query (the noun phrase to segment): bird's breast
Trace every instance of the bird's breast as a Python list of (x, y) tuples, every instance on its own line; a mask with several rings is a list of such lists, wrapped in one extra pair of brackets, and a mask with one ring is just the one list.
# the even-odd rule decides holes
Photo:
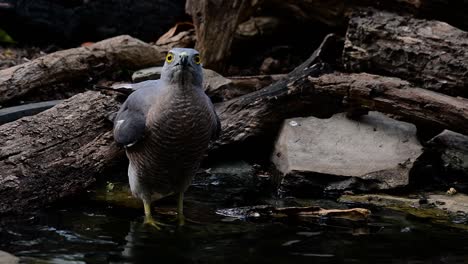
[(200, 156), (206, 151), (211, 134), (213, 124), (212, 119), (212, 113), (210, 107), (201, 95), (193, 94), (177, 94), (168, 98), (165, 102), (150, 109), (147, 121), (148, 135), (147, 139), (153, 150), (158, 153), (158, 159), (170, 162), (171, 161), (185, 162), (190, 163), (190, 160), (198, 160)]

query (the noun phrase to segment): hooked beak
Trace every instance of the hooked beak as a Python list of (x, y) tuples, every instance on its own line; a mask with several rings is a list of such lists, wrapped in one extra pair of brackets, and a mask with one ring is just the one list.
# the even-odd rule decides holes
[(184, 67), (186, 67), (188, 64), (188, 54), (185, 52), (183, 52), (179, 55), (180, 59), (180, 64)]

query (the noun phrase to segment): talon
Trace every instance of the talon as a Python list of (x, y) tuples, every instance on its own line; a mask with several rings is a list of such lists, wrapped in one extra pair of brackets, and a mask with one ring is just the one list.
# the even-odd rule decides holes
[(150, 217), (145, 217), (144, 223), (142, 224), (147, 225), (148, 225), (153, 227), (157, 229), (157, 230), (161, 230), (161, 227), (160, 226), (164, 225), (163, 223), (156, 221), (152, 218)]

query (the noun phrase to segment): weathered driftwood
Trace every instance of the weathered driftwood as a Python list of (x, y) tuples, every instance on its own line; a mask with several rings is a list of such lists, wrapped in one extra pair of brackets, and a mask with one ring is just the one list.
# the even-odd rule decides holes
[(75, 96), (51, 109), (34, 116), (28, 117), (0, 126), (0, 191), (0, 214), (11, 213), (26, 213), (33, 209), (81, 191), (95, 181), (96, 176), (115, 161), (121, 151), (114, 145), (111, 131), (112, 123), (107, 116), (118, 109), (118, 103), (113, 96), (104, 95), (97, 92), (87, 92)]
[[(337, 112), (343, 110), (342, 105), (341, 98), (337, 99), (329, 96), (323, 96), (292, 89), (288, 88), (296, 80), (304, 80), (309, 76), (317, 76), (331, 71), (329, 63), (333, 64), (335, 61), (335, 47), (338, 41), (335, 35), (331, 34), (326, 36), (322, 43), (310, 57), (285, 77), (269, 86), (259, 90), (217, 105), (217, 110), (222, 122), (222, 133), (219, 140), (213, 146), (213, 150), (226, 145), (233, 145), (251, 140), (263, 141), (262, 140), (272, 141), (281, 125), (282, 120), (299, 115), (306, 116), (313, 114), (317, 116), (328, 117)], [(260, 140), (259, 138), (268, 134), (268, 136)]]
[[(118, 108), (120, 104), (116, 97), (123, 94), (107, 91), (110, 95), (97, 92), (88, 92), (74, 96), (63, 103), (40, 114), (0, 126), (0, 202), (0, 214), (25, 212), (57, 200), (61, 197), (85, 190), (106, 167), (110, 167), (124, 158), (122, 149), (115, 146), (111, 132), (112, 124), (109, 118)], [(326, 43), (332, 39), (328, 38), (313, 56), (283, 79), (267, 87), (249, 94), (215, 105), (222, 122), (222, 135), (212, 147), (211, 151), (216, 151), (221, 147), (250, 142), (251, 139), (273, 138), (285, 118), (302, 115), (328, 116), (345, 108), (344, 102), (359, 104), (371, 109), (400, 116), (412, 122), (429, 124), (468, 134), (468, 106), (467, 99), (451, 97), (422, 89), (412, 87), (408, 82), (393, 78), (364, 74), (323, 74), (329, 72), (327, 64), (322, 62)]]
[[(114, 145), (111, 130), (112, 124), (109, 119), (121, 104), (115, 99), (119, 96), (124, 96), (125, 92), (114, 92), (108, 89), (101, 93), (92, 91), (77, 95), (65, 101), (60, 105), (34, 116), (25, 118), (0, 126), (0, 196), (0, 214), (27, 212), (71, 194), (81, 191), (91, 184), (104, 169), (115, 161), (119, 162), (124, 157), (122, 149)], [(236, 124), (240, 119), (241, 123), (250, 121), (237, 118), (236, 114), (239, 109), (234, 108), (231, 116), (229, 108), (232, 102), (222, 104), (217, 107), (223, 109), (223, 126), (232, 126), (226, 130), (230, 135), (219, 140), (217, 145), (226, 145), (232, 142), (238, 142), (245, 138), (243, 127)], [(316, 52), (313, 56), (314, 60), (308, 60), (302, 67), (319, 59), (320, 52)], [(264, 120), (266, 121), (280, 124), (282, 120)], [(270, 98), (268, 106), (275, 105), (275, 100)], [(284, 81), (277, 88), (286, 90)], [(271, 94), (267, 91), (256, 95)], [(315, 68), (311, 70), (317, 73), (319, 68)], [(262, 131), (256, 130), (257, 135)], [(281, 118), (281, 114), (274, 118)], [(253, 115), (256, 110), (252, 109)]]
[(453, 97), (423, 89), (415, 87), (406, 81), (397, 78), (385, 77), (363, 73), (359, 74), (349, 74), (335, 73), (321, 76), (317, 78), (312, 77), (308, 77), (309, 83), (296, 82), (294, 89), (310, 89), (313, 93), (323, 95), (328, 94), (334, 97), (341, 97), (350, 103), (359, 105), (368, 109), (390, 114), (400, 119), (416, 124), (448, 129), (468, 135), (468, 98)]
[[(248, 39), (263, 34), (268, 35), (285, 25), (304, 24), (311, 26), (318, 22), (339, 30), (344, 30), (349, 22), (348, 14), (354, 10), (363, 8), (372, 7), (402, 14), (411, 14), (425, 19), (445, 21), (464, 30), (468, 30), (468, 21), (465, 16), (468, 11), (468, 0), (453, 1), (449, 0), (390, 0), (384, 1), (362, 0), (317, 0), (311, 1), (289, 0), (262, 0), (210, 1), (206, 0), (200, 1), (188, 0), (186, 6), (186, 12), (192, 15), (197, 35), (197, 48), (206, 56), (204, 60), (207, 67), (222, 72), (223, 63), (230, 57), (231, 45), (234, 35), (241, 39)], [(247, 21), (250, 15), (256, 16)]]
[(406, 81), (396, 78), (365, 74), (344, 74), (340, 73), (328, 74), (317, 77), (325, 72), (320, 63), (299, 72), (294, 71), (287, 79), (278, 82), (268, 87), (218, 105), (217, 109), (222, 121), (223, 132), (217, 146), (242, 142), (252, 138), (263, 136), (277, 129), (281, 120), (296, 115), (305, 116), (311, 114), (319, 116), (326, 116), (339, 111), (351, 105), (358, 105), (365, 108), (393, 115), (398, 118), (415, 124), (448, 129), (468, 135), (468, 99), (453, 97), (419, 88), (414, 87)]
[(350, 20), (344, 48), (343, 61), (346, 69), (354, 72), (358, 71), (394, 76), (411, 81), (420, 87), (455, 96), (468, 97), (468, 33), (453, 27), (443, 22), (422, 20), (380, 11), (357, 12)]
[(224, 66), (225, 59), (229, 57), (233, 37), (239, 23), (250, 13), (254, 10), (257, 1), (245, 0), (222, 0), (218, 1), (204, 0), (187, 0), (186, 5), (186, 12), (191, 15), (196, 29), (197, 41), (196, 48), (203, 56), (204, 65), (208, 68), (214, 70), (221, 71)]
[(234, 76), (228, 77), (232, 84), (232, 88), (223, 92), (223, 99), (230, 99), (244, 95), (255, 91), (268, 86), (286, 77), (286, 74), (275, 74), (273, 75), (267, 75), (245, 76)]
[(167, 51), (128, 36), (120, 36), (99, 42), (87, 47), (81, 47), (55, 52), (17, 66), (5, 69), (0, 71), (0, 103), (7, 101), (33, 90), (40, 89), (47, 89), (47, 87), (58, 83), (84, 79), (118, 69), (119, 67), (127, 69), (137, 69), (154, 65), (161, 64), (164, 60)]

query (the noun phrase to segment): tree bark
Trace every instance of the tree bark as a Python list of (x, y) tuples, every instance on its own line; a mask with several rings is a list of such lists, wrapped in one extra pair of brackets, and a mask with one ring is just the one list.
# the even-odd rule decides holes
[(460, 30), (442, 22), (416, 19), (385, 12), (375, 11), (357, 13), (351, 18), (346, 38), (343, 56), (343, 61), (346, 69), (355, 72), (363, 71), (377, 74), (395, 76), (412, 82), (420, 87), (450, 95), (468, 97), (468, 33)]
[(299, 89), (303, 92), (308, 89), (313, 93), (319, 95), (327, 95), (337, 98), (343, 98), (345, 102), (362, 107), (391, 115), (399, 119), (418, 125), (428, 126), (452, 130), (464, 134), (468, 134), (468, 99), (459, 97), (453, 97), (420, 88), (415, 87), (408, 82), (397, 78), (380, 76), (363, 73), (355, 74), (334, 73), (323, 75), (317, 78), (312, 77), (308, 77), (308, 82), (303, 83), (302, 79), (297, 81), (291, 86), (295, 90)]
[(54, 84), (86, 79), (92, 76), (97, 76), (107, 72), (114, 71), (120, 67), (128, 69), (138, 69), (163, 63), (167, 51), (156, 46), (153, 46), (128, 36), (120, 36), (95, 43), (88, 47), (81, 47), (55, 52), (26, 63), (9, 68), (0, 71), (0, 103), (10, 100), (33, 90), (42, 89), (46, 89)]
[[(411, 122), (445, 128), (468, 135), (468, 99), (456, 98), (419, 88), (415, 88), (408, 82), (395, 78), (364, 74), (331, 73), (328, 64), (323, 62), (327, 44), (334, 38), (328, 37), (312, 57), (283, 79), (265, 88), (231, 100), (217, 104), (216, 108), (222, 122), (222, 132), (220, 138), (210, 147), (211, 154), (230, 146), (239, 146), (246, 143), (254, 143), (249, 150), (258, 143), (257, 139), (267, 138), (272, 141), (284, 118), (312, 115), (326, 117), (343, 110), (351, 104), (397, 116)], [(118, 110), (123, 94), (106, 90), (107, 94), (91, 91), (73, 97), (53, 108), (34, 116), (25, 118), (0, 126), (0, 198), (0, 215), (11, 213), (24, 213), (57, 200), (63, 197), (82, 191), (98, 178), (106, 168), (115, 167), (124, 159), (123, 151), (114, 144), (111, 131), (112, 127), (111, 116)]]
[(196, 29), (197, 41), (196, 48), (203, 56), (203, 61), (206, 68), (221, 72), (223, 71), (224, 63), (225, 59), (229, 57), (233, 38), (238, 25), (250, 13), (254, 11), (255, 0), (219, 0), (215, 1), (211, 0), (187, 0), (186, 5), (186, 12), (192, 15), (193, 22)]
[(74, 96), (53, 108), (34, 116), (28, 117), (0, 126), (0, 190), (0, 215), (8, 213), (26, 213), (39, 207), (55, 201), (65, 196), (76, 194), (93, 183), (98, 175), (122, 154), (113, 142), (111, 130), (112, 122), (108, 120), (108, 115), (117, 110), (119, 103), (114, 97), (95, 92), (88, 92)]
[[(62, 197), (71, 195), (83, 190), (96, 180), (102, 171), (111, 166), (119, 163), (124, 157), (122, 149), (117, 147), (113, 141), (111, 116), (117, 111), (120, 105), (118, 98), (125, 95), (121, 91), (114, 92), (105, 89), (102, 93), (92, 91), (76, 95), (53, 108), (34, 116), (25, 118), (0, 126), (0, 188), (0, 215), (29, 212), (49, 203), (56, 201)], [(224, 127), (229, 126), (226, 130), (227, 135), (223, 136), (211, 149), (220, 149), (215, 146), (227, 145), (233, 142), (239, 142), (248, 137), (245, 133), (243, 126), (231, 126), (237, 122), (250, 122), (240, 119), (236, 115), (238, 108), (229, 109), (233, 101), (222, 103), (216, 107), (223, 110), (221, 117)], [(305, 67), (318, 60), (322, 52), (315, 52), (311, 58), (298, 68), (298, 72), (305, 74), (313, 72), (318, 74), (323, 68), (313, 67), (307, 71)], [(270, 95), (266, 100), (266, 111), (270, 107), (275, 105), (275, 99), (271, 97), (273, 92), (271, 88), (263, 92), (257, 92), (257, 96)], [(255, 118), (255, 112), (262, 112), (261, 107), (255, 110), (255, 103), (250, 102), (254, 106), (252, 110), (246, 109), (242, 114), (246, 117)], [(286, 82), (280, 81), (275, 87), (284, 95)], [(275, 116), (276, 120), (264, 120), (269, 124), (281, 124), (281, 114)], [(249, 98), (255, 100), (260, 99), (254, 96)], [(255, 136), (261, 132), (255, 129)], [(240, 97), (241, 103), (245, 101)], [(231, 110), (234, 115), (229, 115)], [(255, 122), (260, 121), (251, 119)]]

